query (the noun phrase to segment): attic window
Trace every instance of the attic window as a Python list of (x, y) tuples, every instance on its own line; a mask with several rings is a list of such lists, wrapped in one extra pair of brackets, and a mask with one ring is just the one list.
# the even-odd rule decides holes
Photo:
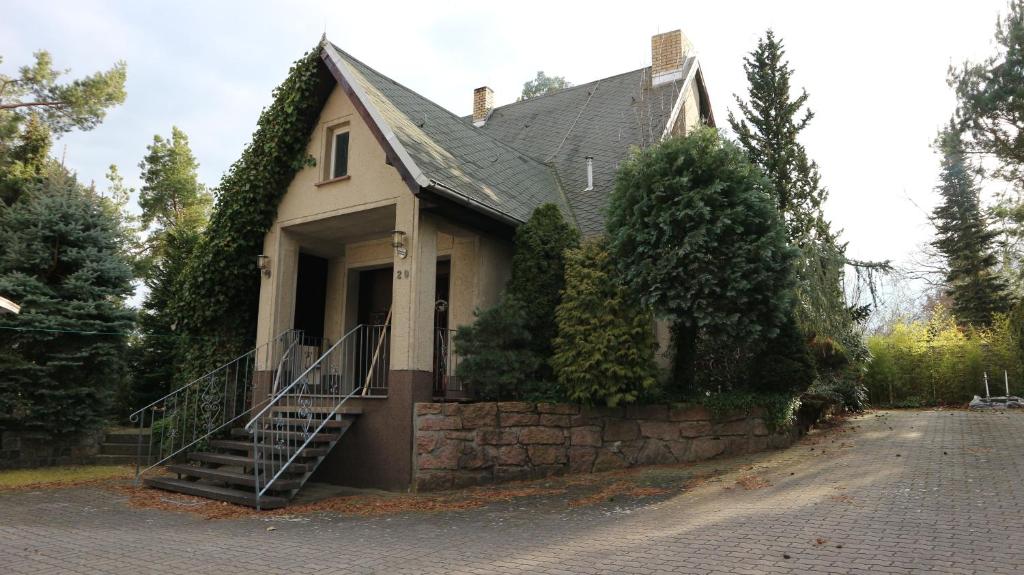
[(325, 168), (323, 178), (326, 182), (348, 176), (348, 163), (350, 132), (348, 122), (341, 125), (332, 127), (327, 130), (327, 136), (325, 144), (324, 164)]

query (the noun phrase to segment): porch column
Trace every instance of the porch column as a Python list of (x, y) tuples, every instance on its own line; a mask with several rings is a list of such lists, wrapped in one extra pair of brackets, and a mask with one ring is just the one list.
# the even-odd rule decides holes
[(408, 254), (406, 258), (395, 257), (393, 287), (391, 371), (421, 372), (426, 379), (430, 379), (433, 361), (433, 332), (437, 250), (437, 225), (428, 215), (419, 213), (418, 199), (410, 197), (409, 201), (399, 202), (396, 211), (396, 229), (406, 232), (406, 247)]

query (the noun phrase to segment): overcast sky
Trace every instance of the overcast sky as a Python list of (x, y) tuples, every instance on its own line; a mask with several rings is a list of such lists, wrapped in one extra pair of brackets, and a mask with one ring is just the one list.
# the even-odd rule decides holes
[(334, 43), (379, 70), (460, 115), (470, 113), (473, 87), (490, 85), (499, 105), (515, 100), (523, 83), (541, 69), (580, 84), (650, 64), (650, 35), (680, 27), (699, 52), (716, 120), (724, 127), (734, 94), (747, 91), (741, 60), (769, 26), (785, 41), (797, 88), (806, 87), (816, 117), (803, 139), (832, 195), (826, 211), (850, 244), (849, 254), (857, 258), (905, 260), (931, 235), (924, 213), (936, 203), (937, 159), (929, 145), (954, 108), (954, 98), (945, 81), (949, 64), (991, 55), (996, 16), (1005, 9), (1005, 0), (905, 2), (767, 2), (565, 2), (352, 2), (88, 1), (61, 2), (0, 0), (0, 69), (10, 74), (39, 48), (51, 51), (57, 64), (79, 75), (106, 68), (121, 58), (128, 63), (127, 101), (91, 132), (68, 135), (54, 147), (58, 156), (66, 145), (66, 163), (83, 181), (101, 184), (108, 165), (117, 164), (130, 183), (137, 187), (138, 163), (155, 133), (168, 134), (175, 124), (189, 134), (204, 183), (214, 186), (248, 141), (260, 112), (292, 62), (316, 44), (324, 30)]

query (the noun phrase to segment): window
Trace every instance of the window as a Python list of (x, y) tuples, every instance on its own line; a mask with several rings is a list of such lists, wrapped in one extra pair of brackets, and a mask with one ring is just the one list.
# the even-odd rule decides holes
[(345, 128), (334, 131), (331, 139), (329, 152), (331, 157), (329, 179), (339, 178), (348, 175), (348, 160), (349, 138), (349, 131)]

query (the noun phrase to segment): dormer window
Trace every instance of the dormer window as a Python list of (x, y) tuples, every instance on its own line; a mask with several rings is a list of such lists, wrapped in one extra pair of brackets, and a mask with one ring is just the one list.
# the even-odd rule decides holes
[(325, 140), (324, 169), (322, 177), (325, 182), (348, 177), (348, 163), (350, 132), (348, 122), (328, 128)]
[(349, 132), (346, 126), (344, 129), (336, 130), (333, 134), (332, 141), (331, 164), (331, 171), (330, 175), (332, 179), (342, 177), (348, 175), (348, 164)]

